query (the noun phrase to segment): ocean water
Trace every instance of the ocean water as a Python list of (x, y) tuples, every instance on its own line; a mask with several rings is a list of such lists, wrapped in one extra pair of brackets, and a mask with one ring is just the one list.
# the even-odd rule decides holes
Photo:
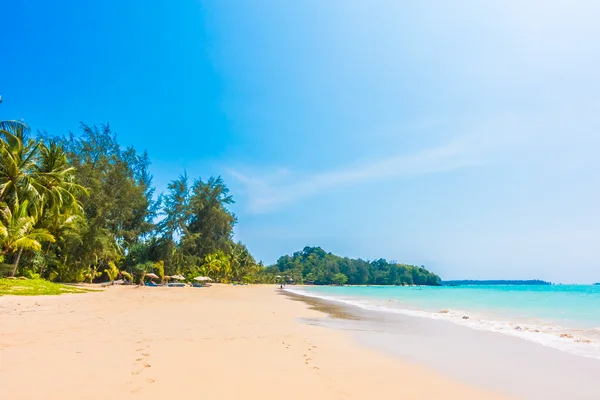
[(288, 287), (290, 292), (342, 303), (366, 310), (450, 321), (474, 329), (497, 332), (517, 337), (574, 354), (600, 359), (600, 286), (584, 285), (535, 285), (530, 286), (508, 285), (471, 285), (451, 287), (393, 287), (387, 286), (347, 287), (314, 286)]

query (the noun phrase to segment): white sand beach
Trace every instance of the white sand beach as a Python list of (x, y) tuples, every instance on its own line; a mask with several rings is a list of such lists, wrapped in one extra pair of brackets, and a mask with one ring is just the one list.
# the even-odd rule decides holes
[(307, 305), (281, 296), (273, 286), (214, 286), (207, 289), (184, 288), (112, 287), (103, 292), (72, 295), (33, 297), (0, 296), (0, 386), (3, 399), (17, 400), (46, 399), (155, 399), (178, 398), (229, 399), (363, 399), (376, 398), (485, 400), (503, 398), (456, 381), (422, 366), (412, 364), (358, 344), (353, 336), (341, 331), (302, 323), (298, 318), (324, 318), (326, 314), (309, 309)]

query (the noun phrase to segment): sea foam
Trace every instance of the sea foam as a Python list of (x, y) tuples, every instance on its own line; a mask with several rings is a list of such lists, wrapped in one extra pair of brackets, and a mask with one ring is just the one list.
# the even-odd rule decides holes
[(543, 321), (525, 321), (521, 319), (516, 320), (493, 318), (471, 311), (452, 309), (445, 309), (435, 312), (403, 307), (395, 300), (367, 299), (345, 296), (338, 296), (314, 292), (300, 288), (288, 288), (284, 290), (295, 294), (343, 304), (353, 307), (357, 307), (363, 310), (404, 315), (412, 317), (425, 318), (446, 321), (474, 329), (508, 335), (530, 341), (545, 346), (577, 355), (591, 358), (600, 359), (600, 328), (584, 329), (568, 328), (547, 323)]

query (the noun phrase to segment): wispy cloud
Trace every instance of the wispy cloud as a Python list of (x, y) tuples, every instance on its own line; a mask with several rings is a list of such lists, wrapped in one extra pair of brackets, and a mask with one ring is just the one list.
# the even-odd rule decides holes
[(314, 173), (310, 175), (298, 176), (285, 169), (268, 174), (253, 174), (231, 169), (229, 173), (241, 183), (248, 198), (249, 211), (255, 213), (267, 213), (301, 200), (343, 187), (350, 187), (369, 182), (380, 181), (392, 179), (407, 179), (425, 175), (455, 170), (480, 164), (480, 156), (477, 146), (466, 140), (458, 140), (447, 144), (408, 154), (403, 154), (382, 159), (378, 159), (368, 163), (353, 164), (336, 170)]

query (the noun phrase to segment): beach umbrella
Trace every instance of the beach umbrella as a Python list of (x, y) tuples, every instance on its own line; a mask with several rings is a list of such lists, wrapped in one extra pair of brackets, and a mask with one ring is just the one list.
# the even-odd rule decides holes
[(213, 280), (209, 277), (203, 276), (197, 276), (199, 277), (195, 277), (194, 280), (199, 281), (211, 281)]
[(175, 275), (171, 276), (172, 279), (181, 280), (186, 280), (184, 279), (186, 278), (181, 275)]
[(153, 279), (159, 279), (161, 278), (157, 275), (153, 273), (147, 273), (146, 275), (145, 273), (145, 277), (149, 277)]

